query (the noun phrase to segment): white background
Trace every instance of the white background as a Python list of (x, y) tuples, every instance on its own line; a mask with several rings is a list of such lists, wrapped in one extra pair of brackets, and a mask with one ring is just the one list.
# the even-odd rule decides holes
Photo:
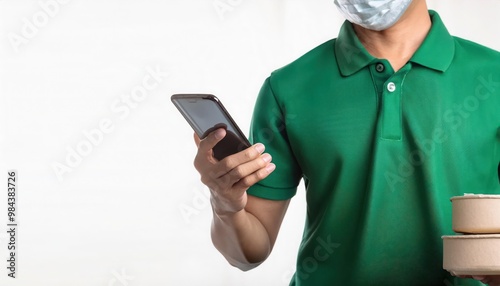
[[(5, 231), (7, 192), (5, 182), (0, 193), (0, 285), (287, 285), (294, 269), (295, 257), (301, 236), (305, 211), (303, 186), (293, 200), (271, 257), (257, 269), (245, 273), (230, 267), (211, 244), (209, 233), (211, 214), (206, 191), (192, 165), (195, 152), (191, 129), (170, 102), (170, 94), (193, 92), (217, 94), (247, 135), (253, 105), (261, 85), (270, 72), (290, 62), (318, 44), (336, 36), (343, 20), (331, 0), (306, 1), (302, 0), (219, 0), (190, 0), (146, 1), (118, 0), (96, 1), (70, 0), (55, 2), (51, 0), (30, 1), (0, 0), (0, 180), (6, 182), (7, 170), (14, 168), (19, 171), (18, 222), (18, 279), (7, 278), (7, 237)], [(499, 27), (495, 24), (500, 10), (500, 1), (433, 0), (428, 5), (439, 12), (451, 33), (500, 50)], [(113, 129), (90, 142), (84, 134), (98, 128), (102, 119), (113, 125)], [(124, 111), (125, 100), (133, 92), (144, 91), (143, 82), (145, 78), (150, 89)], [(70, 154), (79, 148), (87, 153), (78, 161)], [(149, 78), (149, 70), (160, 70), (158, 81)], [(57, 176), (53, 166), (69, 166)], [(226, 10), (217, 10), (213, 4), (228, 5)]]

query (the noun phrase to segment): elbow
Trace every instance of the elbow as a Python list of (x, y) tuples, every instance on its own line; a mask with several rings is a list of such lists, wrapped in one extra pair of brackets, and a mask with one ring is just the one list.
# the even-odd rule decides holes
[(267, 249), (267, 251), (252, 251), (247, 249), (246, 251), (240, 247), (230, 248), (229, 249), (219, 244), (221, 242), (216, 240), (213, 243), (214, 247), (218, 250), (230, 265), (240, 270), (245, 272), (253, 269), (257, 267), (263, 263), (267, 259), (270, 254), (270, 249)]
[[(241, 249), (237, 251), (231, 252), (225, 252), (223, 248), (218, 247), (215, 243), (214, 245), (223, 256), (230, 265), (240, 270), (245, 272), (254, 269), (260, 265), (266, 260), (269, 255), (269, 253), (266, 255), (260, 254), (262, 255), (250, 255), (242, 253)], [(236, 255), (234, 254), (239, 253)]]
[(246, 261), (242, 262), (243, 261), (236, 261), (229, 259), (226, 256), (226, 259), (229, 263), (232, 266), (244, 272), (250, 271), (251, 270), (257, 267), (265, 261), (256, 262), (254, 263)]

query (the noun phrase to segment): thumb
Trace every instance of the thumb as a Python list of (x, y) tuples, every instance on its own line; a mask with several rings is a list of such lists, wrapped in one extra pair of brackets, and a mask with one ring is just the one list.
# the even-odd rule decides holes
[(196, 145), (199, 149), (199, 147), (201, 140), (197, 134), (195, 133), (193, 133), (193, 137)]
[[(202, 153), (206, 152), (210, 152), (211, 154), (211, 151), (217, 143), (223, 139), (226, 135), (226, 130), (222, 128), (220, 128), (212, 132), (206, 137), (198, 142), (197, 143), (200, 152)], [(197, 135), (198, 139), (199, 141), (199, 138)], [(196, 142), (196, 137), (195, 140)]]

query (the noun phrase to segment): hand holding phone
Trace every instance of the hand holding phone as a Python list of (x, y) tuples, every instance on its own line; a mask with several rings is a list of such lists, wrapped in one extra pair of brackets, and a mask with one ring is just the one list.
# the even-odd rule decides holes
[[(251, 147), (249, 142), (226, 110), (215, 96), (206, 94), (177, 94), (172, 96), (172, 101), (191, 126), (199, 138), (195, 138), (198, 145), (198, 152), (193, 165), (200, 174), (200, 179), (210, 190), (212, 194), (211, 204), (215, 212), (219, 214), (235, 213), (245, 208), (247, 201), (247, 192), (248, 188), (267, 177), (276, 168), (275, 164), (271, 163), (272, 159), (270, 154), (264, 153), (265, 145), (258, 143)], [(222, 134), (210, 133), (220, 128), (226, 129), (225, 135), (221, 140)], [(240, 152), (242, 152), (233, 156), (234, 160), (221, 160), (227, 156)], [(215, 159), (220, 160), (216, 162), (206, 154), (211, 151)], [(205, 139), (199, 143), (197, 139)]]

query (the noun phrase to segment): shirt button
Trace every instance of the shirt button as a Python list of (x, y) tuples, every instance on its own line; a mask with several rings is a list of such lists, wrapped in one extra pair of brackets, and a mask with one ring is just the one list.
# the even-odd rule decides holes
[(385, 70), (385, 66), (381, 63), (377, 63), (375, 67), (376, 71), (380, 73), (384, 71)]
[(396, 86), (393, 82), (389, 82), (387, 85), (387, 90), (390, 92), (394, 92), (396, 90)]

